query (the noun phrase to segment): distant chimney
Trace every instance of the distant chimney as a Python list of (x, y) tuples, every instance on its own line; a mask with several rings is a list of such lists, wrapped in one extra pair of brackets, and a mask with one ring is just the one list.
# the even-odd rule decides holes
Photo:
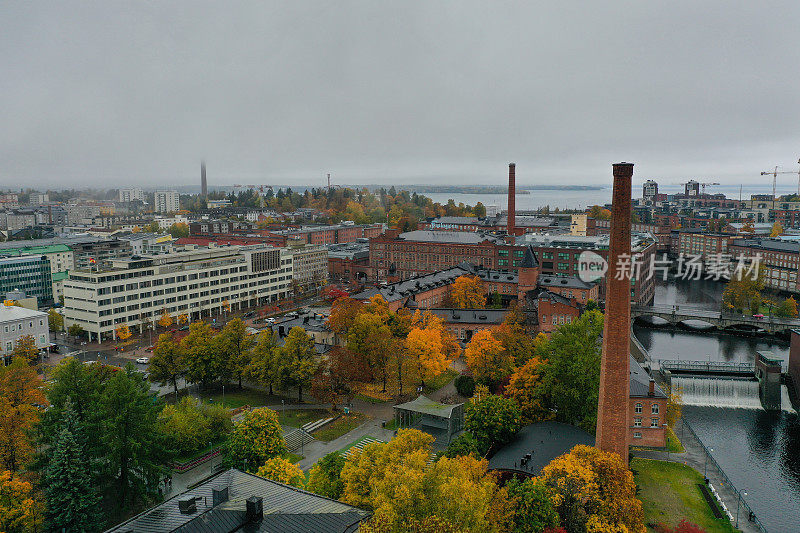
[(508, 198), (507, 221), (507, 232), (509, 236), (515, 235), (515, 163), (509, 163), (508, 184)]
[(652, 378), (649, 380), (649, 384), (648, 395), (652, 398), (655, 394), (655, 382)]
[(203, 160), (201, 163), (201, 193), (204, 199), (207, 197), (207, 187), (206, 168), (205, 163)]

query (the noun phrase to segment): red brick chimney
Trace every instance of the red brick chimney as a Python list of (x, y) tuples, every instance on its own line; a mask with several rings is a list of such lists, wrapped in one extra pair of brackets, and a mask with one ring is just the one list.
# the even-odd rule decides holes
[(509, 236), (515, 235), (515, 163), (509, 163), (508, 184), (508, 197), (507, 220), (507, 232)]
[(596, 446), (602, 450), (617, 453), (626, 465), (628, 464), (629, 400), (630, 364), (629, 360), (630, 340), (630, 271), (623, 271), (618, 278), (619, 257), (630, 257), (631, 211), (631, 190), (633, 163), (619, 163), (613, 165), (612, 213), (608, 259), (609, 266), (606, 276), (606, 307), (603, 340), (596, 438)]

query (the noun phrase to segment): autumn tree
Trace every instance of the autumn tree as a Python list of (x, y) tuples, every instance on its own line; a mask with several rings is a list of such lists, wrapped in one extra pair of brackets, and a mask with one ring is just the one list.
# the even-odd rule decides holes
[(677, 387), (672, 387), (669, 392), (667, 401), (665, 418), (668, 426), (672, 429), (681, 417), (683, 401), (682, 400), (682, 391)]
[(156, 346), (150, 359), (148, 367), (149, 375), (148, 379), (152, 382), (159, 383), (163, 386), (168, 382), (173, 385), (174, 392), (176, 399), (178, 394), (178, 389), (177, 382), (186, 370), (186, 361), (183, 352), (179, 343), (174, 340), (172, 334), (166, 333), (160, 335)]
[(130, 338), (132, 334), (127, 324), (122, 323), (115, 330), (115, 335), (119, 340), (124, 341)]
[(247, 412), (230, 433), (226, 446), (226, 461), (231, 466), (253, 471), (270, 459), (284, 454), (287, 450), (279, 420), (276, 412), (267, 408), (259, 408)]
[(3, 469), (16, 472), (26, 465), (32, 458), (34, 449), (31, 435), (40, 418), (40, 410), (47, 405), (47, 400), (43, 391), (42, 382), (33, 367), (23, 357), (14, 357), (10, 365), (0, 368), (0, 459)]
[(17, 339), (15, 346), (10, 355), (11, 355), (12, 359), (19, 359), (29, 364), (35, 363), (39, 354), (39, 349), (36, 345), (35, 339), (30, 335), (24, 335)]
[(166, 436), (169, 447), (182, 455), (189, 455), (205, 447), (208, 443), (217, 441), (227, 434), (232, 428), (230, 411), (220, 404), (203, 403), (192, 397), (188, 396), (183, 398), (176, 404), (166, 404), (158, 415), (158, 426), (161, 433)]
[(647, 530), (644, 525), (644, 516), (641, 503), (636, 496), (636, 487), (632, 473), (625, 465), (617, 454), (602, 451), (593, 447), (580, 445), (573, 448), (570, 453), (558, 457), (544, 467), (539, 478), (544, 485), (555, 495), (554, 502), (562, 523), (568, 531), (628, 531), (634, 533), (643, 533)]
[(512, 372), (514, 365), (514, 361), (511, 355), (506, 351), (501, 343), (495, 338), (490, 330), (486, 329), (475, 332), (464, 353), (468, 367), (475, 377), (490, 382), (496, 382), (501, 380)]
[(493, 330), (492, 334), (502, 345), (507, 354), (511, 356), (516, 365), (520, 366), (533, 356), (535, 349), (534, 341), (530, 334), (526, 325), (526, 316), (524, 311), (519, 304), (510, 308), (502, 324)]
[(108, 380), (99, 402), (98, 408), (106, 478), (110, 480), (118, 509), (128, 508), (147, 495), (153, 496), (163, 466), (171, 457), (165, 446), (165, 442), (157, 426), (158, 416), (162, 408), (150, 392), (150, 386), (130, 362), (125, 369), (114, 373)]
[(494, 395), (479, 397), (477, 395), (466, 404), (464, 429), (475, 437), (482, 453), (510, 442), (516, 435), (522, 427), (522, 418), (519, 408), (514, 400)]
[(48, 312), (48, 323), (50, 331), (62, 331), (64, 323), (63, 316), (54, 309), (50, 309)]
[(749, 272), (740, 269), (733, 274), (727, 283), (723, 292), (722, 299), (722, 305), (723, 309), (734, 310), (741, 313), (748, 312), (757, 313), (761, 305), (763, 298), (761, 294), (764, 288), (765, 278), (765, 273), (764, 269), (755, 264)]
[(779, 304), (776, 309), (774, 313), (776, 317), (797, 318), (798, 314), (797, 301), (792, 297), (789, 297)]
[(770, 237), (774, 238), (779, 236), (783, 234), (784, 230), (784, 229), (780, 222), (779, 221), (775, 221), (771, 229)]
[(476, 276), (459, 276), (451, 286), (449, 296), (452, 303), (455, 308), (466, 309), (473, 309), (484, 308), (486, 304), (486, 291), (481, 280)]
[(285, 362), (281, 367), (281, 377), (284, 385), (298, 387), (298, 401), (302, 404), (302, 393), (304, 388), (309, 387), (317, 368), (313, 339), (300, 327), (293, 327), (286, 338), (283, 346), (279, 348)]
[(311, 394), (319, 403), (331, 403), (335, 409), (338, 403), (350, 403), (356, 394), (355, 383), (369, 380), (370, 372), (364, 360), (360, 358), (345, 348), (336, 346), (330, 351), (326, 359), (321, 362), (312, 381), (311, 388)]
[(252, 349), (255, 343), (253, 339), (247, 332), (247, 327), (240, 318), (235, 318), (227, 323), (220, 333), (215, 338), (216, 350), (221, 353), (223, 358), (227, 363), (227, 374), (232, 375), (237, 378), (240, 390), (242, 387), (242, 380), (250, 361), (252, 354)]
[(173, 319), (170, 314), (168, 310), (164, 308), (158, 321), (159, 325), (164, 328), (168, 328), (173, 323)]
[(519, 406), (523, 419), (528, 423), (538, 422), (552, 418), (552, 414), (545, 406), (545, 388), (543, 382), (543, 364), (536, 358), (532, 358), (522, 366), (518, 367), (511, 376), (505, 392), (510, 398), (514, 399)]
[(46, 514), (48, 531), (99, 531), (104, 529), (100, 506), (100, 496), (92, 474), (92, 462), (86, 451), (81, 426), (69, 400), (64, 407), (60, 430), (49, 452), (50, 459), (44, 474), (44, 490), (46, 498)]
[(328, 324), (331, 330), (340, 335), (346, 335), (349, 329), (352, 325), (357, 315), (364, 311), (364, 305), (359, 301), (349, 297), (342, 297), (337, 299), (332, 303), (330, 314), (328, 318)]
[(363, 358), (371, 370), (374, 378), (380, 378), (383, 383), (383, 390), (385, 393), (388, 376), (388, 365), (391, 353), (391, 348), (394, 344), (392, 332), (387, 323), (388, 316), (381, 313), (367, 312), (357, 315), (347, 333), (347, 348), (355, 354)]
[(309, 477), (305, 488), (309, 491), (331, 499), (339, 499), (342, 495), (344, 487), (344, 483), (341, 478), (341, 474), (345, 463), (345, 458), (339, 452), (333, 452), (326, 455), (322, 458), (313, 466), (309, 472)]
[(222, 354), (216, 348), (214, 341), (214, 332), (208, 323), (200, 321), (191, 323), (189, 333), (180, 343), (180, 349), (183, 353), (185, 358), (187, 380), (194, 383), (200, 383), (202, 387), (206, 387), (221, 376), (225, 374), (227, 366)]
[(303, 488), (305, 481), (305, 474), (301, 469), (283, 457), (273, 457), (265, 462), (257, 471), (256, 475), (281, 483), (299, 488)]
[(32, 483), (22, 480), (19, 476), (15, 476), (10, 470), (0, 471), (0, 531), (7, 533), (27, 533), (36, 530), (35, 521), (40, 512), (38, 503), (35, 499)]
[(74, 324), (70, 325), (67, 331), (70, 336), (74, 337), (78, 337), (82, 335), (85, 331), (83, 327), (76, 323), (72, 323)]

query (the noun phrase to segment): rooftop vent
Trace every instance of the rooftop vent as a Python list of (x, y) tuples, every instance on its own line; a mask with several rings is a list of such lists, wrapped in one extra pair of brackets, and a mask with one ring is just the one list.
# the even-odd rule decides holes
[(222, 487), (217, 487), (212, 489), (212, 506), (216, 507), (218, 505), (227, 501), (229, 497), (229, 490), (227, 486)]
[(260, 497), (252, 496), (246, 500), (246, 516), (245, 518), (246, 522), (257, 521), (263, 519), (263, 499)]
[(179, 511), (183, 514), (193, 514), (196, 510), (196, 497), (192, 496), (178, 499), (178, 503)]
[(565, 279), (566, 280), (561, 280), (561, 284), (565, 284), (564, 285), (568, 283), (569, 282)]

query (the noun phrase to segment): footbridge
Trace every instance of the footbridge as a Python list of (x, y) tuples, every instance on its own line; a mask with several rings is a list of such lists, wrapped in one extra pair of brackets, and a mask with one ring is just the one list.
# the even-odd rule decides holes
[(715, 311), (684, 305), (641, 306), (637, 305), (631, 305), (631, 318), (653, 317), (662, 319), (673, 326), (685, 325), (687, 321), (701, 322), (719, 329), (734, 332), (765, 332), (771, 334), (788, 334), (789, 330), (800, 328), (800, 319), (788, 318), (747, 316), (735, 313)]

